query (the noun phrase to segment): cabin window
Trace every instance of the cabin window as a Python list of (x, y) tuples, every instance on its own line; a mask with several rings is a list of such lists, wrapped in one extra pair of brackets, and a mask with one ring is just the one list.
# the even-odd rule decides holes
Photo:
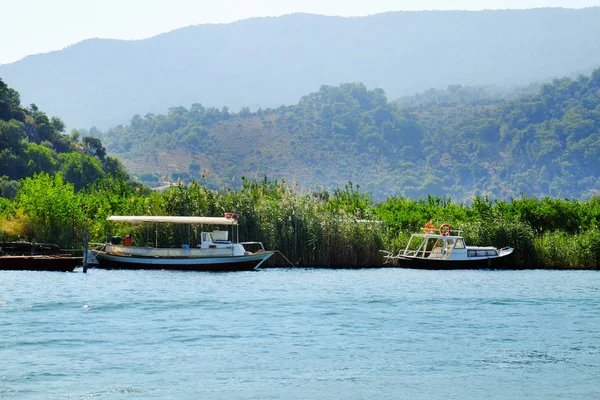
[(212, 233), (211, 231), (212, 240), (215, 242), (224, 242), (228, 241), (228, 231), (213, 231)]
[(455, 248), (459, 249), (463, 249), (465, 248), (465, 244), (463, 239), (457, 239), (456, 241)]
[(433, 247), (430, 252), (428, 258), (442, 258), (444, 246), (444, 241), (441, 239), (437, 239), (433, 246)]
[(469, 250), (468, 252), (468, 256), (471, 257), (489, 257), (498, 255), (496, 250)]
[(411, 237), (408, 244), (407, 245), (405, 251), (405, 255), (414, 256), (418, 256), (417, 252), (422, 251), (421, 248), (423, 246), (424, 242), (421, 238)]

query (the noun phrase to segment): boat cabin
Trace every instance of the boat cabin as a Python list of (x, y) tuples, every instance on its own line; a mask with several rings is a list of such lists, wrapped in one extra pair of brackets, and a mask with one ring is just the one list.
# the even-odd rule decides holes
[(205, 249), (212, 248), (223, 247), (217, 245), (230, 245), (233, 243), (228, 240), (228, 231), (214, 231), (210, 232), (201, 232), (201, 243), (197, 247)]

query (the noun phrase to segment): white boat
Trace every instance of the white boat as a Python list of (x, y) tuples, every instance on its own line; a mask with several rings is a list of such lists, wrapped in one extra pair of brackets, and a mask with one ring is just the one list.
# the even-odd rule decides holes
[(430, 223), (425, 226), (425, 233), (412, 234), (406, 248), (395, 255), (385, 250), (385, 263), (396, 263), (401, 267), (423, 269), (474, 269), (501, 268), (505, 266), (506, 257), (512, 254), (514, 249), (509, 247), (499, 249), (491, 246), (482, 247), (476, 246), (467, 246), (460, 230), (456, 234), (452, 234), (449, 224), (443, 224), (436, 233), (433, 225)]
[[(158, 223), (218, 226), (228, 226), (230, 230), (201, 231), (199, 243), (194, 247), (189, 246), (190, 238), (188, 233), (188, 242), (177, 248), (163, 248), (148, 246), (141, 247), (132, 245), (131, 241), (121, 243), (120, 237), (116, 237), (94, 256), (97, 261), (96, 267), (107, 269), (161, 269), (184, 270), (213, 271), (234, 271), (253, 270), (259, 268), (267, 259), (273, 255), (275, 251), (265, 251), (264, 246), (259, 242), (245, 242), (239, 243), (229, 239), (229, 233), (232, 237), (238, 237), (237, 226), (238, 222), (236, 214), (226, 214), (226, 217), (186, 217), (164, 216), (111, 216), (107, 220), (116, 222), (158, 224)], [(250, 247), (258, 247), (255, 252), (250, 251)]]

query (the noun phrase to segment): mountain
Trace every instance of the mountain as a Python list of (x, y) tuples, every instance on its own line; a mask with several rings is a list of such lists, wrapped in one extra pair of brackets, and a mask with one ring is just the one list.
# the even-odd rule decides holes
[(337, 85), (343, 82), (362, 82), (369, 87), (382, 87), (391, 99), (432, 88), (444, 88), (451, 84), (476, 85), (480, 84), (517, 85), (564, 76), (578, 71), (587, 73), (600, 62), (600, 8), (572, 9), (543, 9), (471, 12), (453, 11), (393, 12), (363, 17), (349, 18), (296, 14), (273, 18), (255, 18), (228, 24), (191, 26), (143, 40), (133, 41), (89, 39), (59, 51), (27, 57), (17, 62), (0, 66), (0, 76), (9, 86), (18, 87), (25, 105), (33, 101), (52, 115), (60, 115), (68, 127), (97, 127), (103, 129), (128, 121), (133, 114), (164, 113), (167, 107), (200, 103), (210, 107), (228, 106), (234, 111), (246, 106), (253, 110), (291, 104), (308, 92), (318, 90), (321, 85)]
[(369, 89), (362, 83), (348, 83), (335, 86), (323, 86), (317, 91), (302, 97), (297, 104), (252, 112), (246, 108), (236, 113), (195, 103), (190, 108), (174, 107), (166, 114), (135, 115), (128, 125), (121, 125), (103, 132), (94, 129), (80, 133), (100, 137), (109, 152), (118, 155), (132, 172), (145, 181), (156, 184), (158, 180), (199, 180), (203, 186), (218, 188), (239, 185), (240, 176), (263, 176), (297, 182), (302, 187), (323, 186), (329, 190), (350, 180), (379, 199), (395, 195), (416, 198), (432, 195), (465, 201), (481, 194), (500, 199), (525, 195), (587, 199), (600, 193), (600, 68), (588, 76), (580, 74), (576, 79), (562, 78), (541, 85), (535, 93), (516, 98), (500, 99), (497, 94), (487, 94), (478, 88), (455, 85), (444, 91), (431, 90), (409, 98), (389, 102), (383, 89)]

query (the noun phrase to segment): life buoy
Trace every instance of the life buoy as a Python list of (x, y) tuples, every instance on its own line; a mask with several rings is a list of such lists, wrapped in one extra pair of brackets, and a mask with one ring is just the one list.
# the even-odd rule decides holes
[(234, 213), (225, 213), (224, 215), (226, 219), (232, 219), (237, 220), (238, 218), (238, 214)]
[(440, 226), (439, 233), (444, 236), (448, 236), (450, 234), (451, 230), (449, 224), (444, 224)]
[(435, 228), (435, 226), (430, 222), (426, 224), (424, 228), (424, 232), (427, 234), (432, 234), (434, 232)]

